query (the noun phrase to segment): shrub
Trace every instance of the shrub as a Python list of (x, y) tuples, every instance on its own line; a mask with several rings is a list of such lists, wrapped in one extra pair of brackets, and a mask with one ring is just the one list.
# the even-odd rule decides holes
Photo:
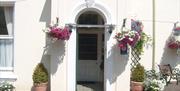
[(145, 78), (145, 70), (143, 66), (139, 64), (134, 68), (132, 69), (131, 78), (132, 81), (141, 82), (143, 82)]
[(48, 74), (47, 70), (42, 63), (38, 63), (35, 69), (34, 70), (33, 77), (32, 77), (34, 84), (39, 84), (48, 82)]

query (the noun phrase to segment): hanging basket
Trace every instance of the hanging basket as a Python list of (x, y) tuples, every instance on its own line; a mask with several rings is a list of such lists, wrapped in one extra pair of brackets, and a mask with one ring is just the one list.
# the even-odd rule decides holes
[(51, 26), (49, 32), (47, 32), (48, 35), (53, 38), (57, 38), (59, 41), (59, 39), (62, 40), (68, 40), (70, 36), (71, 33), (69, 32), (69, 28), (66, 27), (62, 28), (54, 26), (52, 28)]
[(58, 22), (59, 24), (59, 19), (57, 16), (56, 21), (56, 23), (55, 24), (51, 24), (43, 31), (46, 32), (49, 37), (53, 38), (53, 40), (69, 40), (71, 33), (71, 28), (67, 26), (63, 27), (57, 25), (59, 25)]
[(180, 47), (180, 25), (179, 27), (180, 24), (176, 23), (170, 37), (168, 43), (168, 47), (171, 49), (179, 49)]
[(121, 29), (121, 30), (116, 33), (115, 38), (118, 42), (119, 43), (118, 46), (120, 49), (120, 53), (123, 54), (127, 54), (128, 52), (128, 46), (132, 47), (136, 46), (137, 42), (140, 40), (143, 27), (142, 22), (133, 20), (131, 20), (131, 29), (129, 29), (125, 27), (125, 22), (126, 22), (124, 19), (123, 25)]

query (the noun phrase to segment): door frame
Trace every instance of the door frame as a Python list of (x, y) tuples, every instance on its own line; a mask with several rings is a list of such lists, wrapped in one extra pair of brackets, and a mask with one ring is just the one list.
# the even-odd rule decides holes
[[(88, 8), (87, 7), (85, 2), (82, 2), (79, 4), (73, 9), (71, 17), (69, 21), (69, 24), (74, 24), (76, 25), (72, 27), (72, 32), (70, 37), (66, 44), (66, 53), (67, 63), (66, 67), (67, 73), (66, 71), (67, 79), (67, 83), (66, 87), (67, 91), (76, 91), (76, 69), (77, 51), (77, 28), (76, 23), (78, 18), (83, 12), (88, 11), (94, 11), (100, 14), (103, 18), (105, 22), (105, 25), (112, 24), (111, 15), (111, 14), (107, 8), (103, 3), (99, 2), (95, 2), (94, 5)], [(110, 37), (110, 34), (108, 32), (108, 28), (105, 27), (104, 32), (104, 49), (105, 47), (104, 55), (104, 91), (112, 91), (112, 85), (108, 80), (109, 75), (113, 73), (112, 72), (111, 70), (108, 70), (112, 68), (112, 66), (110, 65), (106, 65), (109, 63), (106, 63), (108, 54), (107, 49), (107, 42)]]

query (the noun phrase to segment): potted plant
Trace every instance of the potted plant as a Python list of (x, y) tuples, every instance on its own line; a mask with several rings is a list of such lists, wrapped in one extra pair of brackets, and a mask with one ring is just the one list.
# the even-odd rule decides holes
[(35, 69), (34, 70), (32, 78), (33, 79), (34, 91), (46, 91), (48, 84), (48, 74), (47, 70), (42, 63), (38, 63)]
[(132, 69), (131, 78), (131, 90), (134, 91), (143, 91), (143, 84), (145, 77), (145, 71), (144, 67), (140, 64), (137, 64), (135, 68)]

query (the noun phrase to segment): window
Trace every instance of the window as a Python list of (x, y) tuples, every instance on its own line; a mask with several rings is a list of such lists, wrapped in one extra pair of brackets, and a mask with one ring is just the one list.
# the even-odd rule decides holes
[(79, 34), (79, 59), (82, 60), (97, 60), (97, 34)]
[(7, 6), (0, 6), (0, 71), (5, 70), (13, 70), (13, 44), (14, 40), (13, 33), (13, 7)]
[(79, 24), (83, 24), (88, 25), (86, 24), (98, 25), (96, 24), (103, 25), (104, 23), (104, 21), (100, 15), (99, 16), (96, 12), (92, 12), (90, 11), (88, 12), (87, 12), (79, 16), (78, 23)]

